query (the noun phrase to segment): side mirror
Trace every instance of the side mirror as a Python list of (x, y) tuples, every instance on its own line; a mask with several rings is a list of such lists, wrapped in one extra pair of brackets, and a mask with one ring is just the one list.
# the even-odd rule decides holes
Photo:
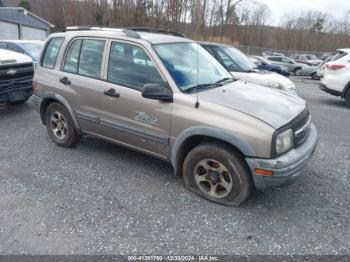
[(145, 98), (156, 100), (158, 100), (168, 102), (172, 102), (173, 100), (173, 95), (171, 91), (171, 90), (168, 89), (160, 84), (154, 83), (150, 84), (145, 84), (143, 87), (142, 92), (142, 96)]

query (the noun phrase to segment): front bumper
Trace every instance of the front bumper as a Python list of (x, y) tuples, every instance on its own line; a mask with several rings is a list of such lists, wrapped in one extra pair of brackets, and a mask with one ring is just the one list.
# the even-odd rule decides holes
[[(246, 160), (253, 176), (253, 179), (256, 189), (262, 190), (270, 187), (274, 187), (286, 185), (291, 183), (298, 177), (303, 174), (303, 170), (308, 163), (312, 157), (316, 147), (318, 139), (318, 135), (315, 126), (311, 123), (310, 131), (309, 135), (306, 141), (300, 146), (279, 157), (275, 159), (266, 159), (250, 158), (246, 158)], [(261, 169), (273, 171), (273, 176), (264, 176), (256, 174), (255, 171), (257, 169)]]
[(320, 91), (321, 90), (332, 95), (337, 96), (342, 96), (342, 92), (337, 91), (329, 88), (325, 85), (321, 83), (319, 87), (320, 87)]

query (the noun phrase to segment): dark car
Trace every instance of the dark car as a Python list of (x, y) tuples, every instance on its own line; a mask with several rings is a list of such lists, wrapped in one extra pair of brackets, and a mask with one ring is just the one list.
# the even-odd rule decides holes
[(4, 41), (0, 41), (0, 49), (4, 49), (24, 54), (32, 58), (33, 61), (36, 62), (39, 60), (43, 46), (44, 42), (43, 41), (29, 40), (2, 40)]
[(256, 66), (257, 64), (258, 69), (263, 70), (274, 72), (275, 72), (284, 76), (289, 77), (290, 75), (288, 68), (281, 66), (273, 64), (267, 60), (262, 57), (258, 56), (251, 56), (251, 58), (256, 60), (257, 61)]

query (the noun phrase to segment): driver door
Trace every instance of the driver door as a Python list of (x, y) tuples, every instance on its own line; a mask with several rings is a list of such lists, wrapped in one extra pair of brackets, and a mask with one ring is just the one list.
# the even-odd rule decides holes
[(120, 143), (141, 151), (164, 158), (169, 156), (170, 117), (172, 108), (172, 103), (153, 100), (142, 97), (142, 89), (144, 85), (152, 83), (164, 85), (165, 82), (156, 65), (147, 53), (142, 47), (131, 43), (112, 41), (110, 44), (108, 59), (108, 67), (106, 70), (106, 80), (101, 91), (101, 115), (100, 122), (103, 136), (110, 138)]

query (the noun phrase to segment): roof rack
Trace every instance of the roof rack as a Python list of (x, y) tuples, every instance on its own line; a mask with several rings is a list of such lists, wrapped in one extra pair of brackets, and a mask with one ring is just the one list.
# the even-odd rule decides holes
[(185, 38), (186, 36), (183, 34), (179, 32), (168, 30), (160, 29), (145, 27), (128, 27), (127, 30), (129, 30), (137, 32), (143, 32), (158, 33), (171, 35)]
[(69, 31), (78, 31), (93, 30), (110, 31), (121, 32), (125, 34), (128, 37), (140, 39), (142, 37), (136, 32), (148, 32), (153, 33), (166, 34), (184, 38), (187, 37), (183, 34), (179, 32), (168, 30), (152, 28), (144, 27), (134, 27), (122, 28), (108, 27), (104, 27), (85, 25), (81, 25), (83, 26), (70, 26), (65, 28), (64, 32)]
[(104, 27), (94, 26), (85, 25), (81, 26), (70, 26), (65, 28), (64, 32), (71, 31), (79, 31), (96, 30), (107, 31), (111, 31), (120, 32), (125, 34), (125, 36), (133, 38), (140, 39), (141, 38), (139, 34), (136, 32), (132, 30), (120, 28), (108, 27)]

